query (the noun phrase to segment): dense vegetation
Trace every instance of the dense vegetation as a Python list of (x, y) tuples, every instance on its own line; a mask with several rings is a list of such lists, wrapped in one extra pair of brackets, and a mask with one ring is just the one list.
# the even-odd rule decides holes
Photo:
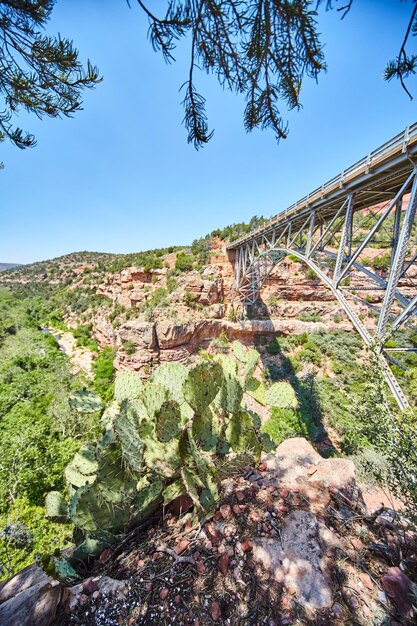
[[(98, 415), (81, 416), (72, 406), (70, 400), (72, 394), (88, 384), (82, 377), (70, 374), (67, 357), (61, 352), (54, 337), (41, 331), (34, 312), (39, 313), (36, 301), (26, 298), (20, 299), (1, 288), (0, 295), (1, 329), (0, 334), (0, 447), (2, 454), (0, 465), (0, 577), (6, 576), (32, 561), (36, 554), (67, 545), (71, 540), (71, 530), (69, 526), (58, 525), (45, 519), (43, 506), (45, 495), (49, 490), (63, 488), (63, 469), (83, 441), (97, 432)], [(107, 398), (112, 385), (112, 373), (105, 353), (96, 365), (97, 376), (94, 384), (99, 391), (106, 387)]]

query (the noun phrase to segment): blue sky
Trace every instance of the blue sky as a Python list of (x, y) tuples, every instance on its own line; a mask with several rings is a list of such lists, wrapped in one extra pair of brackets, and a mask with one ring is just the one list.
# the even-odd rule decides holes
[[(0, 173), (0, 261), (25, 263), (50, 258), (78, 250), (127, 252), (188, 243), (220, 226), (249, 219), (254, 214), (269, 216), (277, 213), (415, 121), (415, 101), (410, 101), (397, 82), (387, 83), (381, 80), (385, 62), (396, 56), (407, 24), (411, 3), (397, 0), (355, 0), (348, 16), (341, 22), (338, 12), (319, 10), (319, 25), (329, 70), (316, 82), (306, 79), (302, 95), (303, 109), (286, 114), (290, 127), (288, 139), (277, 145), (272, 131), (245, 133), (242, 121), (244, 100), (220, 89), (214, 78), (200, 73), (196, 84), (206, 97), (210, 128), (216, 129), (212, 141), (199, 152), (187, 144), (179, 89), (187, 74), (188, 47), (182, 44), (177, 54), (177, 63), (168, 67), (147, 41), (147, 21), (134, 1), (130, 10), (124, 0), (58, 0), (47, 31), (72, 37), (83, 59), (90, 58), (100, 69), (105, 81), (84, 97), (84, 109), (71, 119), (38, 121), (36, 117), (21, 114), (17, 123), (37, 135), (38, 147), (21, 151), (7, 143), (0, 144), (0, 158), (6, 166)], [(417, 98), (417, 84), (412, 85)]]

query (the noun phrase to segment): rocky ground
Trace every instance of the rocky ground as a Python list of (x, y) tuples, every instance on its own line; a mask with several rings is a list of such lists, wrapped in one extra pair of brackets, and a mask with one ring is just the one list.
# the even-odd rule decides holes
[[(249, 468), (245, 475), (223, 483), (221, 501), (213, 517), (196, 527), (188, 513), (178, 518), (178, 508), (172, 507), (145, 527), (137, 529), (116, 546), (103, 552), (91, 571), (80, 570), (83, 581), (69, 588), (49, 578), (35, 565), (0, 586), (0, 626), (68, 626), (79, 623), (84, 626), (237, 625), (323, 625), (343, 624), (399, 626), (414, 624), (415, 586), (417, 563), (413, 548), (416, 538), (403, 528), (394, 511), (383, 507), (376, 510), (367, 509), (355, 479), (353, 462), (345, 459), (323, 459), (305, 439), (295, 438), (284, 441), (273, 455), (265, 455), (258, 468)], [(187, 509), (187, 502), (183, 500), (179, 504)]]

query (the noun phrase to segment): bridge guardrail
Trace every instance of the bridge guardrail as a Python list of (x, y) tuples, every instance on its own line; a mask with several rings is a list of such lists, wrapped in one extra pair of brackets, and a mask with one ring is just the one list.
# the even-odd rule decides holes
[(407, 146), (412, 138), (417, 138), (417, 121), (370, 153), (319, 187), (274, 216), (270, 220), (251, 232), (227, 245), (227, 249), (232, 249), (262, 233), (267, 231), (277, 223), (279, 219), (285, 218), (300, 206), (309, 204), (309, 202), (319, 194), (322, 198), (326, 193), (326, 191), (338, 184), (342, 186), (345, 179), (353, 175), (365, 166), (368, 172), (374, 163), (392, 150), (398, 149), (402, 145), (402, 153), (406, 152)]

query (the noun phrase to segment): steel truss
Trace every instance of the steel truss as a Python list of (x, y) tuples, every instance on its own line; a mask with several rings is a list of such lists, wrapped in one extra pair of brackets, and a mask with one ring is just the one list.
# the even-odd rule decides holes
[[(392, 352), (411, 352), (416, 347), (391, 348), (386, 344), (396, 331), (404, 327), (415, 328), (417, 308), (417, 285), (410, 270), (417, 267), (417, 124), (414, 124), (356, 164), (256, 230), (229, 245), (228, 250), (235, 265), (235, 293), (247, 304), (253, 304), (258, 300), (262, 284), (280, 262), (290, 254), (309, 266), (339, 302), (366, 345), (375, 348), (386, 380), (401, 409), (407, 408), (409, 403), (387, 362), (395, 363)], [(352, 302), (366, 292), (383, 293), (379, 307), (370, 306), (377, 318), (375, 327), (370, 330), (355, 312)], [(382, 253), (389, 256), (389, 268), (384, 272), (372, 269), (366, 256), (376, 242), (383, 246)]]

